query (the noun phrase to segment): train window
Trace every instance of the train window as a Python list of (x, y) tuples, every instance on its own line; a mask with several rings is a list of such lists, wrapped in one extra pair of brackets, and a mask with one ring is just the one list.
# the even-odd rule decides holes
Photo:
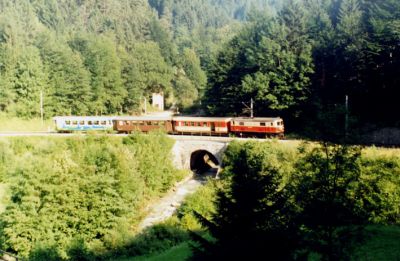
[(272, 121), (270, 125), (273, 126), (273, 122)]
[(88, 125), (93, 125), (93, 122), (92, 121), (88, 121)]
[(266, 126), (266, 123), (264, 122), (260, 122), (260, 126)]
[(109, 125), (112, 125), (112, 121), (110, 120), (108, 121)]
[(71, 121), (65, 121), (66, 126), (67, 125), (70, 125), (71, 123)]
[(118, 121), (119, 125), (122, 126), (123, 125), (123, 121)]
[(85, 125), (85, 121), (79, 121), (79, 125)]
[(162, 121), (160, 122), (159, 123), (160, 126), (164, 126), (165, 124), (166, 123)]
[(244, 126), (244, 122), (239, 122), (240, 127), (241, 126)]
[(144, 125), (144, 122), (142, 121), (138, 121), (139, 126), (140, 125)]
[(77, 125), (79, 123), (76, 121), (72, 121), (72, 125)]
[(190, 122), (190, 126), (195, 126), (195, 122)]
[(130, 122), (129, 121), (125, 121), (124, 124), (128, 126), (130, 125)]
[(148, 121), (145, 123), (149, 126), (153, 125), (152, 124), (152, 122), (150, 121)]
[(101, 121), (101, 125), (107, 125), (107, 121)]
[(203, 124), (204, 126), (208, 126), (207, 122), (204, 122)]
[(201, 124), (202, 123), (198, 122), (197, 121), (196, 126), (201, 126)]
[(94, 121), (94, 125), (99, 125), (100, 122), (98, 121)]

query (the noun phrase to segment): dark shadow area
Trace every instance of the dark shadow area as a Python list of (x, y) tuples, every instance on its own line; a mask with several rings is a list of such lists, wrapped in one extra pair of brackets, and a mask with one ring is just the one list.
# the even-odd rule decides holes
[(218, 178), (219, 168), (217, 167), (213, 168), (211, 168), (203, 172), (201, 172), (195, 173), (194, 178), (195, 180), (199, 181), (203, 184), (205, 184), (211, 177), (211, 179), (215, 179)]
[(217, 159), (213, 154), (208, 151), (204, 150), (197, 150), (191, 154), (190, 163), (190, 168), (194, 173), (198, 174), (202, 174), (208, 172), (210, 169), (215, 168), (219, 165), (219, 161)]
[[(108, 261), (125, 260), (134, 257), (158, 254), (189, 240), (190, 238), (187, 232), (173, 225), (161, 224), (157, 224), (145, 230), (140, 234), (133, 238), (123, 241), (119, 244), (115, 245), (112, 250), (97, 252), (88, 249), (89, 248), (83, 239), (76, 239), (71, 245), (67, 252), (68, 256), (67, 260), (92, 261)], [(28, 259), (24, 259), (22, 260), (37, 261), (52, 261), (65, 260), (56, 249), (54, 246), (40, 246), (32, 251)]]

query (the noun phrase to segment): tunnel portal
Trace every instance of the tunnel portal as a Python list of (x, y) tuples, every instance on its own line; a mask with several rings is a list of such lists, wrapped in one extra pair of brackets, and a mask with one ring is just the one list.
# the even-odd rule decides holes
[(200, 174), (205, 172), (213, 168), (215, 168), (219, 165), (219, 161), (217, 159), (213, 154), (206, 150), (197, 150), (192, 153), (190, 159), (190, 169), (194, 172)]

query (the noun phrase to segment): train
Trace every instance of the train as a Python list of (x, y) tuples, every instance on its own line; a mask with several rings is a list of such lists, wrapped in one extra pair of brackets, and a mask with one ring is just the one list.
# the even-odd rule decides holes
[(137, 131), (145, 133), (156, 130), (162, 130), (169, 134), (178, 135), (224, 136), (253, 137), (259, 137), (266, 138), (273, 137), (284, 138), (284, 124), (282, 118), (278, 117), (203, 117), (181, 116), (162, 116), (158, 117), (154, 116), (58, 116), (53, 118), (57, 132), (97, 131), (105, 131), (121, 133), (131, 133)]

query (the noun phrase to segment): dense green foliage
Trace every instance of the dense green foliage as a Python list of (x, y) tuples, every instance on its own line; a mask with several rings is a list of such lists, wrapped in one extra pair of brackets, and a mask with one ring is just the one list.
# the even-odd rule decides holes
[[(354, 255), (356, 248), (363, 243), (363, 239), (368, 240), (369, 232), (362, 229), (368, 224), (399, 224), (400, 174), (398, 167), (400, 159), (398, 154), (389, 155), (362, 153), (360, 148), (327, 144), (302, 146), (296, 151), (274, 143), (234, 142), (228, 148), (224, 162), (225, 166), (219, 183), (216, 187), (215, 207), (208, 207), (208, 212), (193, 205), (193, 213), (212, 235), (215, 241), (209, 241), (194, 235), (195, 240), (200, 243), (200, 247), (195, 247), (198, 259), (216, 260), (239, 257), (244, 258), (262, 256), (282, 260), (302, 259), (319, 256), (322, 260), (342, 260)], [(185, 219), (190, 215), (184, 214)]]
[[(0, 235), (1, 248), (25, 257), (30, 256), (35, 260), (52, 260), (69, 259), (78, 260), (80, 255), (105, 256), (112, 250), (127, 244), (132, 237), (132, 233), (139, 218), (146, 200), (153, 198), (168, 190), (178, 179), (182, 178), (182, 173), (173, 168), (170, 156), (173, 141), (163, 135), (152, 134), (148, 136), (134, 135), (122, 139), (102, 136), (77, 137), (66, 139), (35, 139), (23, 140), (18, 138), (1, 141), (1, 180), (7, 184), (9, 188), (6, 210), (1, 214)], [(43, 258), (47, 255), (54, 257)]]
[(292, 226), (294, 216), (290, 207), (288, 193), (285, 193), (285, 187), (290, 165), (285, 162), (292, 162), (294, 154), (288, 154), (276, 147), (272, 147), (268, 144), (244, 143), (234, 143), (229, 146), (224, 162), (225, 166), (221, 178), (223, 183), (221, 187), (217, 188), (216, 201), (216, 211), (212, 216), (211, 222), (202, 216), (200, 220), (207, 226), (213, 236), (218, 240), (210, 246), (203, 245), (204, 249), (198, 260), (244, 259), (245, 258), (256, 259), (267, 254), (280, 260), (290, 260), (296, 238), (296, 232)]
[[(310, 40), (301, 36), (304, 32), (304, 28), (294, 28), (293, 23), (299, 23), (296, 18), (286, 15), (285, 12), (294, 12), (299, 6), (291, 6), (279, 13), (277, 17), (269, 17), (257, 20), (247, 29), (233, 39), (224, 50), (219, 53), (210, 76), (210, 83), (211, 87), (207, 95), (210, 109), (220, 113), (222, 109), (224, 114), (241, 113), (242, 106), (236, 106), (243, 101), (249, 101), (252, 97), (260, 106), (256, 108), (256, 113), (265, 113), (272, 110), (280, 110), (292, 107), (305, 99), (310, 80), (309, 76), (312, 71), (311, 47)], [(299, 14), (301, 20), (301, 8)]]
[[(349, 96), (349, 111), (355, 120), (352, 127), (363, 127), (367, 124), (398, 126), (400, 119), (397, 113), (398, 108), (396, 98), (400, 95), (397, 87), (399, 80), (399, 38), (400, 6), (398, 1), (387, 0), (379, 1), (339, 0), (307, 1), (287, 0), (277, 10), (277, 15), (272, 12), (255, 14), (248, 24), (219, 51), (209, 67), (209, 83), (205, 103), (212, 114), (243, 114), (243, 102), (249, 102), (252, 97), (255, 101), (256, 116), (282, 115), (286, 119), (287, 127), (314, 135), (316, 130), (320, 132), (330, 127), (337, 134), (344, 135), (345, 115), (344, 107), (345, 95)], [(328, 119), (327, 114), (333, 116)], [(369, 130), (360, 128), (361, 131)]]
[[(395, 0), (372, 1), (368, 0), (286, 0), (282, 1), (270, 0), (181, 1), (173, 0), (98, 0), (69, 2), (19, 0), (0, 4), (0, 109), (10, 115), (32, 118), (39, 115), (39, 95), (43, 92), (46, 118), (58, 114), (134, 114), (140, 111), (145, 97), (150, 98), (151, 92), (164, 92), (168, 106), (186, 108), (203, 106), (207, 113), (218, 115), (245, 115), (243, 102), (255, 101), (255, 114), (261, 116), (283, 116), (289, 130), (296, 130), (317, 137), (344, 134), (345, 112), (350, 113), (349, 128), (370, 131), (366, 127), (398, 126), (400, 119), (396, 113), (399, 76), (399, 42), (400, 4)], [(349, 110), (345, 111), (343, 107), (346, 94), (349, 98)]]
[[(304, 155), (296, 163), (296, 170), (292, 178), (293, 193), (298, 210), (297, 219), (303, 246), (306, 256), (312, 251), (320, 254), (324, 260), (335, 260), (347, 258), (350, 254), (354, 243), (360, 241), (362, 226), (366, 224), (370, 212), (357, 201), (363, 201), (371, 196), (358, 187), (362, 185), (361, 174), (362, 170), (361, 161), (361, 149), (356, 147), (324, 144), (311, 149), (300, 148), (300, 152)], [(377, 208), (384, 208), (380, 204)]]
[[(151, 92), (164, 92), (169, 98), (169, 104), (189, 105), (198, 99), (199, 90), (205, 88), (206, 78), (196, 53), (191, 48), (181, 49), (178, 53), (178, 48), (149, 5), (146, 0), (124, 1), (119, 0), (67, 2), (63, 1), (37, 1), (20, 0), (18, 1), (0, 3), (0, 109), (10, 115), (22, 117), (37, 117), (40, 112), (40, 94), (44, 95), (45, 116), (50, 117), (59, 114), (71, 114), (76, 115), (99, 114), (134, 113), (139, 111), (144, 97), (150, 98)], [(180, 93), (185, 92), (193, 92), (189, 96), (181, 100)], [(186, 81), (185, 86), (178, 83)], [(179, 76), (175, 71), (182, 72)]]

